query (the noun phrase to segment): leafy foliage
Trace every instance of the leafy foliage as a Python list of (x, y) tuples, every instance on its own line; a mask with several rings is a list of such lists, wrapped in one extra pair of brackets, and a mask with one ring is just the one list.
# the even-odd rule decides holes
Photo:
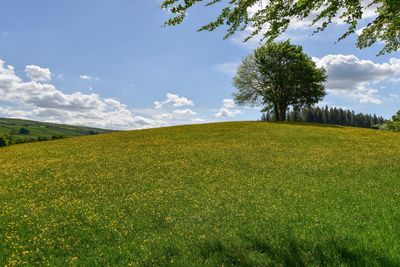
[(400, 131), (400, 111), (398, 111), (392, 118), (391, 120), (386, 123), (385, 128), (389, 130), (396, 131)]
[[(287, 113), (287, 121), (322, 123), (338, 125), (358, 127), (365, 128), (372, 128), (379, 129), (381, 125), (383, 125), (385, 121), (384, 117), (379, 117), (375, 115), (359, 113), (357, 114), (353, 111), (340, 108), (329, 108), (327, 105), (323, 108), (318, 107), (298, 108), (296, 107)], [(261, 120), (264, 121), (270, 121), (274, 120), (274, 115), (271, 111), (263, 114)]]
[(326, 79), (325, 70), (317, 68), (315, 62), (304, 53), (301, 46), (292, 45), (287, 41), (279, 43), (270, 43), (260, 47), (252, 54), (244, 58), (242, 63), (238, 68), (237, 73), (233, 80), (234, 85), (238, 89), (234, 96), (236, 103), (243, 105), (264, 105), (264, 111), (273, 109), (276, 120), (281, 121), (285, 120), (287, 108), (294, 105), (298, 106), (311, 105), (321, 100), (325, 95), (325, 91), (323, 83)]
[(25, 135), (29, 135), (30, 133), (30, 131), (29, 130), (25, 128), (21, 128), (18, 132), (18, 134)]
[(8, 145), (8, 141), (5, 136), (0, 135), (0, 147), (3, 147)]
[(97, 135), (1, 148), (0, 153), (0, 266), (400, 266), (400, 234), (398, 230), (400, 211), (399, 184), (400, 140), (398, 134), (384, 131), (374, 132), (356, 128), (312, 125), (241, 122), (185, 126)]
[[(172, 16), (165, 24), (168, 25), (176, 25), (182, 23), (186, 16), (189, 9), (198, 4), (206, 3), (206, 6), (213, 6), (222, 2), (224, 6), (219, 16), (213, 21), (198, 29), (212, 31), (221, 26), (228, 26), (226, 38), (241, 30), (251, 27), (253, 31), (246, 39), (251, 38), (267, 29), (263, 34), (267, 41), (272, 41), (286, 31), (291, 21), (299, 20), (303, 20), (315, 14), (312, 24), (320, 24), (315, 32), (323, 31), (335, 18), (343, 20), (348, 26), (348, 30), (338, 39), (340, 40), (355, 32), (358, 24), (367, 8), (373, 5), (377, 5), (377, 17), (372, 21), (368, 25), (358, 38), (357, 46), (360, 48), (368, 47), (380, 40), (384, 42), (385, 46), (380, 54), (399, 50), (400, 46), (400, 2), (397, 0), (373, 0), (369, 1), (351, 0), (276, 0), (272, 1), (250, 0), (232, 0), (228, 1), (216, 0), (164, 0), (161, 7), (167, 9), (171, 12)], [(248, 9), (258, 5), (260, 6), (259, 10), (252, 16), (249, 15)]]

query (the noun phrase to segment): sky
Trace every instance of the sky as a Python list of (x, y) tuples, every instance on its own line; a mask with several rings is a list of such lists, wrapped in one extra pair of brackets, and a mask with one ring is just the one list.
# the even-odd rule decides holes
[[(196, 32), (199, 27), (213, 19), (218, 14), (217, 9), (197, 7), (192, 10), (183, 24), (176, 27), (161, 27), (169, 15), (168, 11), (159, 9), (161, 1), (157, 0), (67, 0), (6, 0), (2, 2), (0, 28), (0, 116), (117, 129), (138, 129), (183, 124), (238, 120), (257, 120), (262, 116), (258, 107), (237, 107), (232, 99), (232, 95), (235, 91), (232, 81), (236, 68), (243, 57), (251, 53), (259, 44), (258, 39), (243, 43), (246, 32), (240, 33), (227, 40), (223, 40), (225, 29), (221, 28), (213, 32)], [(379, 43), (371, 48), (360, 50), (355, 47), (357, 33), (336, 44), (337, 39), (347, 28), (338, 20), (322, 33), (312, 36), (309, 21), (293, 22), (288, 32), (283, 35), (280, 40), (290, 39), (292, 43), (302, 45), (306, 53), (327, 70), (328, 78), (326, 85), (327, 95), (320, 104), (351, 109), (357, 112), (372, 113), (389, 118), (400, 108), (400, 60), (398, 52), (377, 57), (383, 44)], [(369, 9), (359, 27), (360, 31), (374, 16), (374, 10)]]

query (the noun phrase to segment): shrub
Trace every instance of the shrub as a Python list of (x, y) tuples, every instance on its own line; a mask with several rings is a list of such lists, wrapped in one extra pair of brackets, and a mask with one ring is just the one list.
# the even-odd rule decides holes
[(51, 139), (47, 137), (46, 137), (39, 136), (37, 139), (37, 141), (41, 142), (42, 141), (47, 141)]
[(5, 136), (0, 135), (0, 147), (3, 147), (8, 145), (8, 141)]
[(65, 137), (62, 135), (54, 135), (56, 136), (52, 136), (51, 139), (52, 140), (64, 139), (63, 138)]
[(386, 123), (385, 127), (387, 130), (396, 131), (400, 131), (400, 111), (398, 111), (392, 118), (391, 120)]
[(19, 134), (23, 135), (27, 135), (31, 133), (30, 132), (29, 130), (25, 128), (21, 128), (19, 131)]

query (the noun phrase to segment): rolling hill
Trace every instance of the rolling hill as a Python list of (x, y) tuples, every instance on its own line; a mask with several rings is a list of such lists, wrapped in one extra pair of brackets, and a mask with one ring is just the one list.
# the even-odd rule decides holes
[(318, 125), (265, 123), (259, 122), (235, 122), (184, 126), (105, 134), (0, 148), (0, 265), (101, 266), (363, 266), (400, 266), (400, 135), (396, 133), (353, 128)]
[[(42, 122), (26, 120), (5, 118), (0, 118), (0, 134), (7, 135), (11, 135), (16, 136), (23, 139), (34, 139), (39, 137), (46, 138), (50, 138), (54, 136), (70, 137), (79, 136), (89, 135), (98, 133), (102, 133), (111, 132), (110, 130), (101, 129), (81, 126), (74, 126), (68, 125)], [(20, 134), (20, 131), (22, 128), (28, 130), (29, 133), (25, 134)]]

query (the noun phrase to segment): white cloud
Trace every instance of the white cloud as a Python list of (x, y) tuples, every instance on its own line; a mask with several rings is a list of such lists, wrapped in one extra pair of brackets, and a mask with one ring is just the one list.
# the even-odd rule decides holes
[(236, 105), (233, 99), (224, 99), (223, 102), (223, 107), (230, 109), (235, 108), (236, 106)]
[(362, 60), (353, 55), (328, 55), (317, 61), (317, 65), (323, 67), (327, 70), (328, 80), (326, 84), (328, 92), (334, 95), (341, 95), (355, 99), (364, 104), (382, 104), (381, 97), (378, 95), (379, 91), (372, 87), (377, 84), (383, 82), (399, 82), (398, 77), (400, 74), (400, 59), (392, 58), (386, 63), (375, 63), (369, 60)]
[(226, 74), (233, 76), (234, 76), (239, 65), (239, 63), (237, 62), (225, 62), (227, 63), (223, 63), (215, 65), (214, 68), (217, 71), (221, 73)]
[(192, 111), (193, 110), (186, 108), (188, 109), (184, 109), (180, 110), (182, 109), (175, 110), (174, 109), (173, 114), (180, 116), (184, 116), (197, 115), (197, 113)]
[(185, 97), (182, 97), (176, 94), (168, 93), (167, 92), (166, 99), (167, 100), (161, 101), (155, 101), (154, 104), (154, 108), (157, 109), (161, 109), (165, 107), (177, 107), (190, 106), (194, 106), (194, 105), (193, 101)]
[(80, 77), (79, 75), (80, 79), (85, 80), (90, 80), (101, 81), (101, 79), (97, 77), (93, 77), (88, 75), (80, 75)]
[(28, 65), (27, 67), (26, 65), (25, 71), (28, 77), (29, 78), (33, 81), (50, 81), (51, 79), (51, 73), (49, 69), (47, 68), (42, 68), (38, 66), (32, 65)]
[[(32, 81), (24, 82), (21, 78), (17, 76), (12, 66), (7, 66), (4, 62), (0, 60), (0, 100), (4, 101), (10, 105), (0, 108), (0, 116), (10, 116), (22, 118), (43, 120), (62, 123), (118, 129), (134, 129), (154, 127), (168, 125), (166, 121), (152, 119), (136, 115), (131, 112), (128, 107), (117, 100), (110, 98), (102, 98), (96, 94), (84, 94), (80, 92), (76, 92), (71, 94), (66, 94), (57, 89), (54, 85), (39, 82), (39, 80), (48, 79), (49, 76), (39, 77), (38, 70), (44, 70), (38, 67), (27, 66), (26, 70), (31, 76)], [(40, 73), (48, 73), (46, 71)]]
[(162, 113), (153, 115), (153, 118), (156, 119), (179, 120), (186, 120), (190, 118), (192, 120), (193, 120), (193, 116), (198, 115), (198, 113), (191, 110), (192, 109), (187, 108), (185, 109), (181, 109), (173, 110), (172, 112), (168, 113)]
[[(195, 123), (201, 123), (206, 121), (199, 113), (191, 108), (194, 104), (192, 100), (176, 94), (168, 93), (163, 101), (154, 101), (154, 108), (138, 109), (132, 109), (115, 98), (105, 98), (95, 93), (88, 93), (80, 92), (66, 93), (47, 81), (31, 80), (25, 80), (17, 75), (13, 67), (0, 60), (0, 100), (2, 104), (0, 111), (0, 117), (13, 117), (43, 121), (76, 125), (84, 125), (103, 128), (120, 129), (139, 129), (182, 124)], [(214, 116), (219, 118), (226, 117), (232, 117), (241, 113), (232, 99), (224, 99), (222, 108)], [(214, 111), (207, 116), (213, 116)]]
[(80, 75), (80, 79), (85, 80), (92, 80), (92, 77), (88, 75)]
[(227, 117), (233, 117), (237, 115), (243, 113), (238, 109), (237, 109), (233, 99), (224, 99), (223, 101), (223, 105), (218, 112), (213, 115), (218, 118)]
[(173, 117), (171, 113), (162, 113), (160, 114), (156, 114), (152, 116), (153, 118), (157, 120), (164, 119), (171, 119)]
[(154, 102), (154, 107), (155, 109), (159, 109), (163, 108), (163, 104), (161, 102), (157, 101)]
[(221, 108), (218, 113), (215, 114), (215, 117), (219, 118), (226, 117), (233, 117), (238, 114), (242, 114), (241, 113), (238, 109), (231, 110), (226, 108)]

